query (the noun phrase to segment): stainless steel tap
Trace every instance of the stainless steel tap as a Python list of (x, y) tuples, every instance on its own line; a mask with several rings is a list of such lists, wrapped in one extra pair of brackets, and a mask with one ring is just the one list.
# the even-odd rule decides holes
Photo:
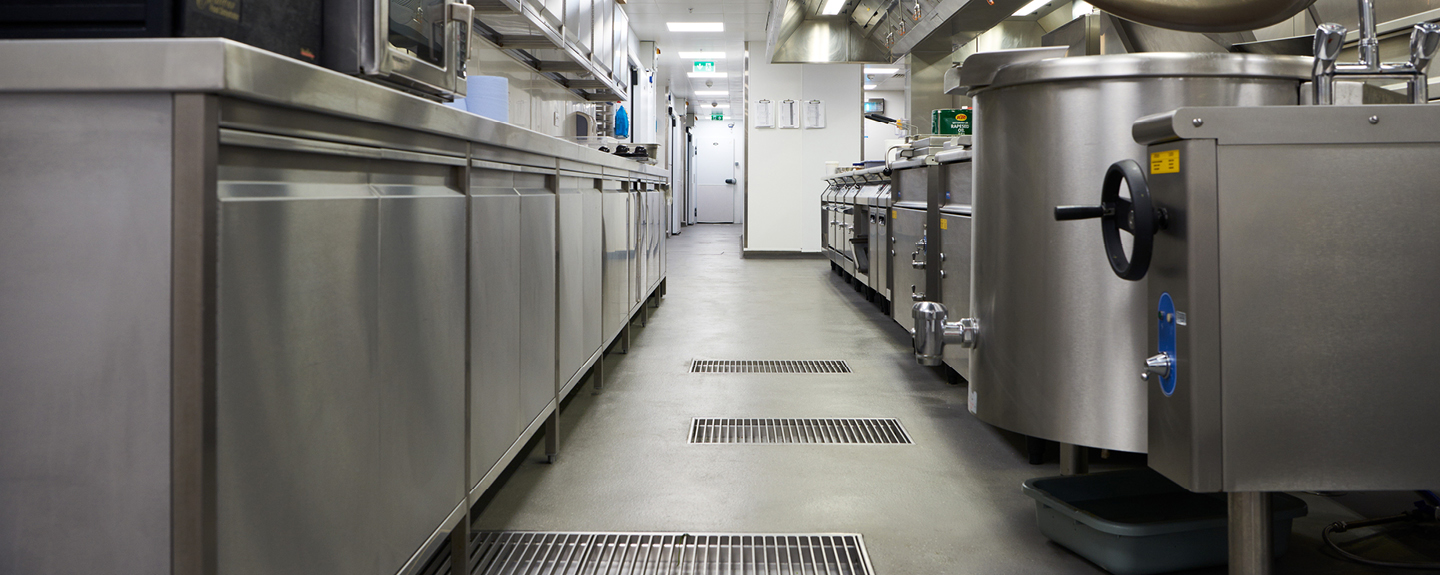
[(948, 309), (939, 302), (921, 301), (913, 305), (912, 312), (915, 327), (912, 333), (916, 361), (925, 366), (937, 366), (943, 363), (944, 349), (947, 343), (954, 343), (966, 348), (974, 348), (978, 344), (979, 328), (978, 321), (974, 318), (964, 318), (957, 322), (948, 322)]
[(1344, 76), (1370, 79), (1396, 76), (1407, 76), (1412, 102), (1422, 104), (1428, 102), (1428, 77), (1426, 69), (1440, 47), (1440, 27), (1432, 23), (1417, 24), (1412, 31), (1410, 43), (1410, 61), (1401, 63), (1385, 63), (1380, 61), (1373, 0), (1358, 0), (1360, 13), (1360, 39), (1358, 49), (1359, 61), (1355, 63), (1336, 63), (1347, 29), (1342, 25), (1331, 23), (1320, 24), (1315, 35), (1314, 97), (1317, 104), (1334, 105), (1333, 84), (1337, 76)]

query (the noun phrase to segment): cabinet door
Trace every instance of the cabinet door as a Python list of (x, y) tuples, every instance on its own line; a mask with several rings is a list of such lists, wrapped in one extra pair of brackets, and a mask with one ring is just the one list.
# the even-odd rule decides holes
[[(293, 178), (281, 183), (225, 182), (222, 166), (218, 276), (218, 321), (216, 407), (217, 541), (222, 575), (246, 573), (375, 573), (378, 555), (373, 546), (379, 538), (379, 388), (374, 372), (377, 345), (378, 201), (364, 182), (363, 167), (340, 162), (333, 176), (362, 181), (309, 183), (302, 178), (322, 170), (287, 170)], [(327, 163), (315, 157), (311, 169)]]
[(556, 195), (545, 187), (545, 177), (531, 174), (516, 174), (517, 191), (521, 194), (520, 224), (521, 242), (521, 303), (520, 330), (521, 420), (523, 425), (529, 425), (556, 396)]
[(583, 223), (584, 239), (582, 250), (584, 273), (584, 347), (591, 355), (600, 348), (604, 335), (602, 327), (603, 287), (602, 270), (605, 258), (602, 219), (602, 194), (594, 185), (595, 179), (581, 180), (590, 186), (581, 190), (583, 211)]
[(584, 238), (583, 199), (580, 192), (576, 187), (578, 178), (565, 177), (565, 184), (556, 196), (559, 224), (556, 231), (558, 240), (558, 263), (556, 268), (558, 301), (557, 309), (558, 325), (557, 337), (560, 369), (557, 375), (561, 384), (567, 383), (576, 373), (592, 351), (584, 347), (584, 281), (583, 244)]
[(380, 422), (379, 506), (383, 517), (377, 546), (382, 574), (397, 572), (465, 497), (465, 263), (466, 259), (465, 198), (448, 180), (453, 170), (448, 166), (406, 164), (372, 175), (372, 179), (392, 182), (373, 186), (380, 195), (379, 229), (380, 247), (378, 283)]
[(520, 313), (521, 295), (520, 252), (520, 198), (513, 188), (513, 176), (508, 172), (471, 170), (470, 240), (471, 362), (471, 452), (470, 489), (491, 470), (522, 433), (520, 387)]

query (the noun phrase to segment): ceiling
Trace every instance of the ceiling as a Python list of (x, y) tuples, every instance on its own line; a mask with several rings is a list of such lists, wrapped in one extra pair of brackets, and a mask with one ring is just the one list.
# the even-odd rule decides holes
[[(708, 110), (710, 102), (730, 103), (733, 107), (726, 111), (738, 116), (742, 105), (743, 61), (744, 42), (755, 41), (764, 44), (766, 37), (765, 25), (770, 7), (770, 0), (630, 0), (623, 6), (640, 41), (655, 41), (661, 52), (657, 59), (661, 80), (673, 77), (676, 99), (692, 99)], [(713, 86), (705, 87), (706, 79), (690, 79), (685, 75), (692, 70), (692, 60), (677, 58), (680, 51), (724, 51), (727, 57), (723, 60), (716, 59), (716, 70), (728, 73), (728, 77), (711, 79)], [(666, 22), (718, 22), (725, 24), (725, 32), (687, 33), (669, 32)], [(696, 90), (726, 90), (729, 96), (694, 96)], [(764, 57), (763, 50), (756, 57)]]

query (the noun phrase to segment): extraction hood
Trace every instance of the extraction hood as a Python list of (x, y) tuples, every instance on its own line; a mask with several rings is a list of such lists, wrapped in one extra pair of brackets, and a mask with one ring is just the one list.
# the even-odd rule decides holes
[[(890, 52), (881, 44), (867, 34), (865, 27), (854, 23), (849, 13), (843, 10), (837, 15), (820, 15), (826, 0), (773, 0), (767, 23), (767, 58), (772, 63), (891, 63)], [(856, 4), (856, 0), (848, 0), (847, 7)], [(881, 0), (860, 0), (873, 2), (878, 5)]]

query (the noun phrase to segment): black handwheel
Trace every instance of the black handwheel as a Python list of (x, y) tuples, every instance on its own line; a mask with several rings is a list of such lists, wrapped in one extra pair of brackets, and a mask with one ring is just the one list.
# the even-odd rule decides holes
[[(1106, 174), (1102, 188), (1100, 206), (1063, 206), (1055, 208), (1055, 220), (1060, 221), (1100, 218), (1106, 254), (1113, 271), (1122, 279), (1137, 281), (1146, 276), (1153, 251), (1154, 234), (1165, 226), (1165, 213), (1153, 207), (1144, 173), (1140, 165), (1133, 160), (1126, 159), (1112, 164)], [(1127, 258), (1119, 233), (1122, 229), (1133, 236), (1132, 254)], [(1127, 200), (1119, 196), (1120, 184), (1123, 180), (1129, 188), (1131, 198)]]

